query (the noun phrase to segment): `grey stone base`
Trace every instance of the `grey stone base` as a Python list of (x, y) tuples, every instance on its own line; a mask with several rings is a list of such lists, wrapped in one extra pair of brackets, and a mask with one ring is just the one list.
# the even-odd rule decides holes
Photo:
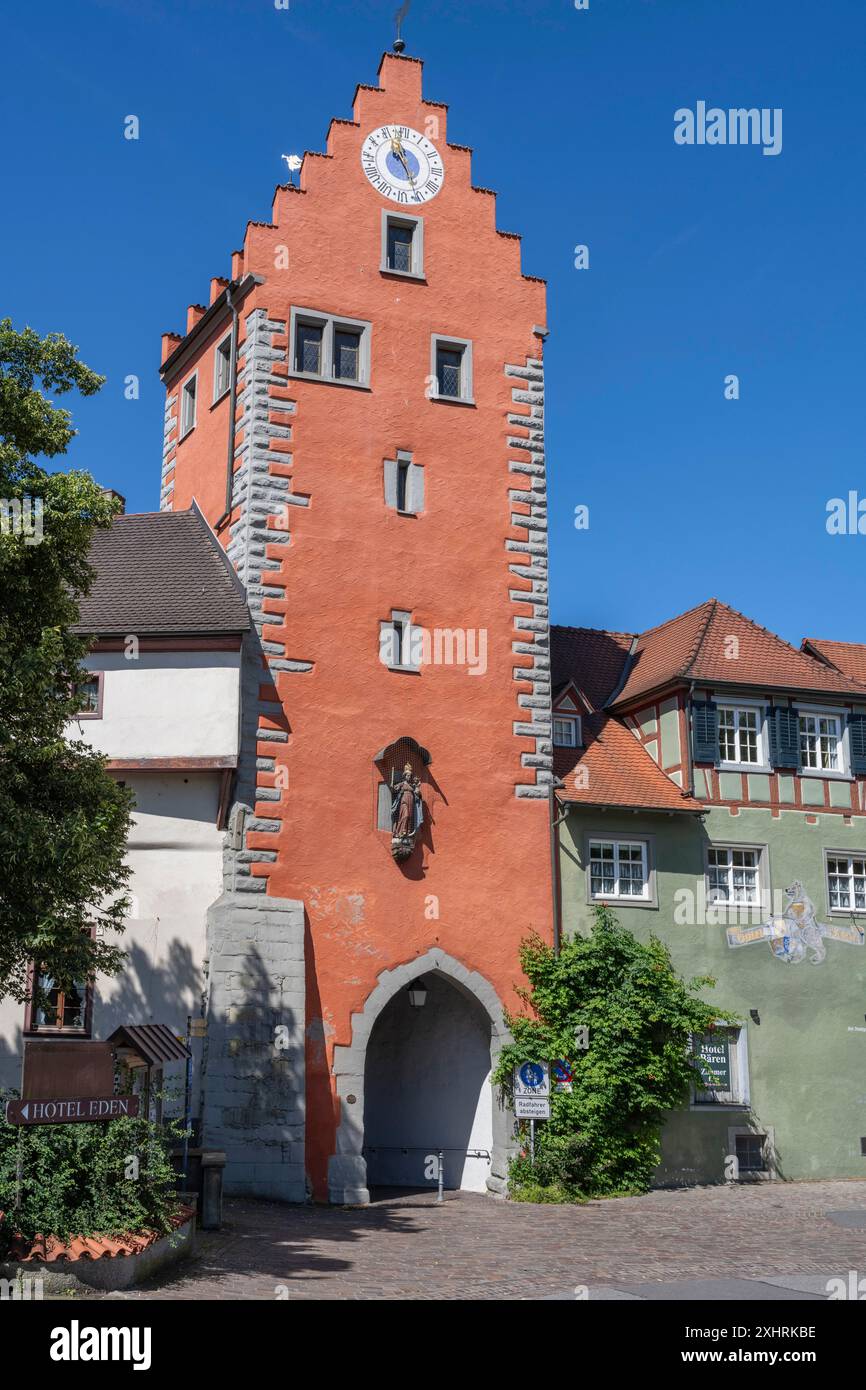
[(225, 1152), (224, 1190), (228, 1194), (257, 1196), (293, 1202), (306, 1201), (304, 1157), (305, 1123), (304, 1037), (305, 1019), (304, 972), (304, 911), (300, 901), (237, 892), (224, 894), (208, 911), (208, 1029), (202, 1067), (204, 1099), (203, 1122), (205, 1146)]

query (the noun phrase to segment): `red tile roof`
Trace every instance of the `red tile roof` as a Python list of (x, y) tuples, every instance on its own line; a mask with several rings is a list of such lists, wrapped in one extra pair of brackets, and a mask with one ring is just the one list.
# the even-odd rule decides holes
[[(641, 634), (631, 660), (629, 674), (615, 701), (617, 706), (663, 686), (685, 680), (847, 695), (866, 698), (866, 683), (860, 683), (792, 645), (715, 598), (695, 608)], [(730, 655), (732, 638), (736, 638), (735, 656)]]
[(635, 634), (612, 632), (583, 628), (553, 626), (551, 630), (551, 662), (553, 686), (556, 691), (572, 679), (595, 709), (600, 709), (616, 688), (621, 677), (626, 657), (631, 648)]
[(802, 642), (802, 649), (809, 654), (816, 655), (850, 678), (866, 687), (866, 644), (833, 641), (821, 639), (807, 639)]
[[(12, 1236), (5, 1259), (15, 1263), (53, 1263), (60, 1259), (75, 1260), (82, 1259), (93, 1260), (138, 1254), (162, 1238), (165, 1233), (153, 1230), (112, 1236), (71, 1237), (67, 1242), (55, 1236), (37, 1235), (27, 1240), (19, 1236)], [(172, 1231), (180, 1228), (195, 1216), (195, 1207), (180, 1205), (171, 1221)], [(0, 1212), (0, 1224), (5, 1214)]]
[(565, 784), (558, 796), (569, 804), (646, 809), (645, 810), (700, 812), (704, 809), (699, 801), (688, 795), (662, 771), (636, 737), (615, 717), (602, 714), (585, 715), (583, 726), (586, 748), (580, 749), (555, 747), (554, 752), (554, 773)]

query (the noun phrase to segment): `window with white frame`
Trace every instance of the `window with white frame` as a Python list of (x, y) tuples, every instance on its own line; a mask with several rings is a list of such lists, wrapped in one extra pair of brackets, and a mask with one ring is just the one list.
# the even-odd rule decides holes
[(843, 772), (841, 718), (835, 714), (812, 713), (801, 711), (799, 715), (800, 756), (801, 770), (806, 770)]
[(356, 386), (368, 386), (370, 378), (370, 348), (371, 326), (368, 322), (344, 319), (337, 316), (293, 307), (291, 311), (291, 353), (290, 362), (292, 375)]
[(866, 855), (845, 855), (837, 853), (828, 853), (826, 859), (828, 895), (831, 911), (866, 911)]
[(462, 402), (467, 405), (473, 403), (472, 362), (472, 344), (470, 340), (452, 339), (433, 334), (431, 342), (431, 379), (434, 387), (431, 399)]
[(762, 738), (763, 711), (758, 707), (718, 705), (719, 754), (721, 763), (763, 766), (764, 762)]
[(590, 896), (595, 899), (649, 899), (649, 883), (647, 845), (645, 841), (607, 840), (591, 839), (589, 845), (590, 881)]
[(578, 716), (562, 716), (554, 715), (553, 722), (553, 741), (554, 745), (566, 747), (575, 747), (579, 745), (579, 731), (580, 721)]
[(709, 902), (739, 906), (757, 905), (760, 900), (760, 852), (759, 848), (730, 845), (714, 845), (707, 848), (707, 897)]
[(196, 421), (197, 372), (184, 383), (181, 394), (180, 438), (182, 438), (194, 428)]
[(220, 399), (229, 391), (231, 379), (231, 333), (217, 345), (215, 350), (214, 367), (214, 387), (213, 400), (215, 404)]
[(414, 217), (391, 214), (382, 210), (382, 259), (380, 268), (382, 272), (419, 278), (423, 277), (423, 219)]

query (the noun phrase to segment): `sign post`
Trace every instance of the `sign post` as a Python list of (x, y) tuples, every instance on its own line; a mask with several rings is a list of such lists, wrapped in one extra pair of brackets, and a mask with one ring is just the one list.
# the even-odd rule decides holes
[(548, 1063), (525, 1062), (514, 1068), (513, 1077), (513, 1087), (515, 1116), (519, 1119), (526, 1118), (530, 1119), (530, 1164), (534, 1167), (535, 1147), (535, 1123), (537, 1119), (550, 1119), (550, 1079)]

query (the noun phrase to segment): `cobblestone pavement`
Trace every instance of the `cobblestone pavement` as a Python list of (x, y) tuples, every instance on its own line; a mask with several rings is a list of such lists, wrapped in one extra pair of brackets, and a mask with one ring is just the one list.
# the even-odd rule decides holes
[(690, 1296), (682, 1291), (694, 1284), (696, 1297), (743, 1297), (739, 1293), (699, 1292), (695, 1282), (790, 1278), (794, 1288), (817, 1290), (829, 1275), (847, 1278), (851, 1269), (866, 1275), (866, 1180), (682, 1189), (573, 1207), (514, 1204), (471, 1193), (449, 1194), (441, 1207), (428, 1192), (383, 1198), (366, 1208), (297, 1207), (245, 1200), (226, 1201), (224, 1228), (218, 1233), (199, 1233), (196, 1255), (170, 1279), (121, 1296), (134, 1299), (337, 1300), (542, 1299), (570, 1297), (576, 1285), (587, 1285), (589, 1298), (618, 1297), (615, 1287), (670, 1283), (679, 1293), (646, 1290), (647, 1297)]

